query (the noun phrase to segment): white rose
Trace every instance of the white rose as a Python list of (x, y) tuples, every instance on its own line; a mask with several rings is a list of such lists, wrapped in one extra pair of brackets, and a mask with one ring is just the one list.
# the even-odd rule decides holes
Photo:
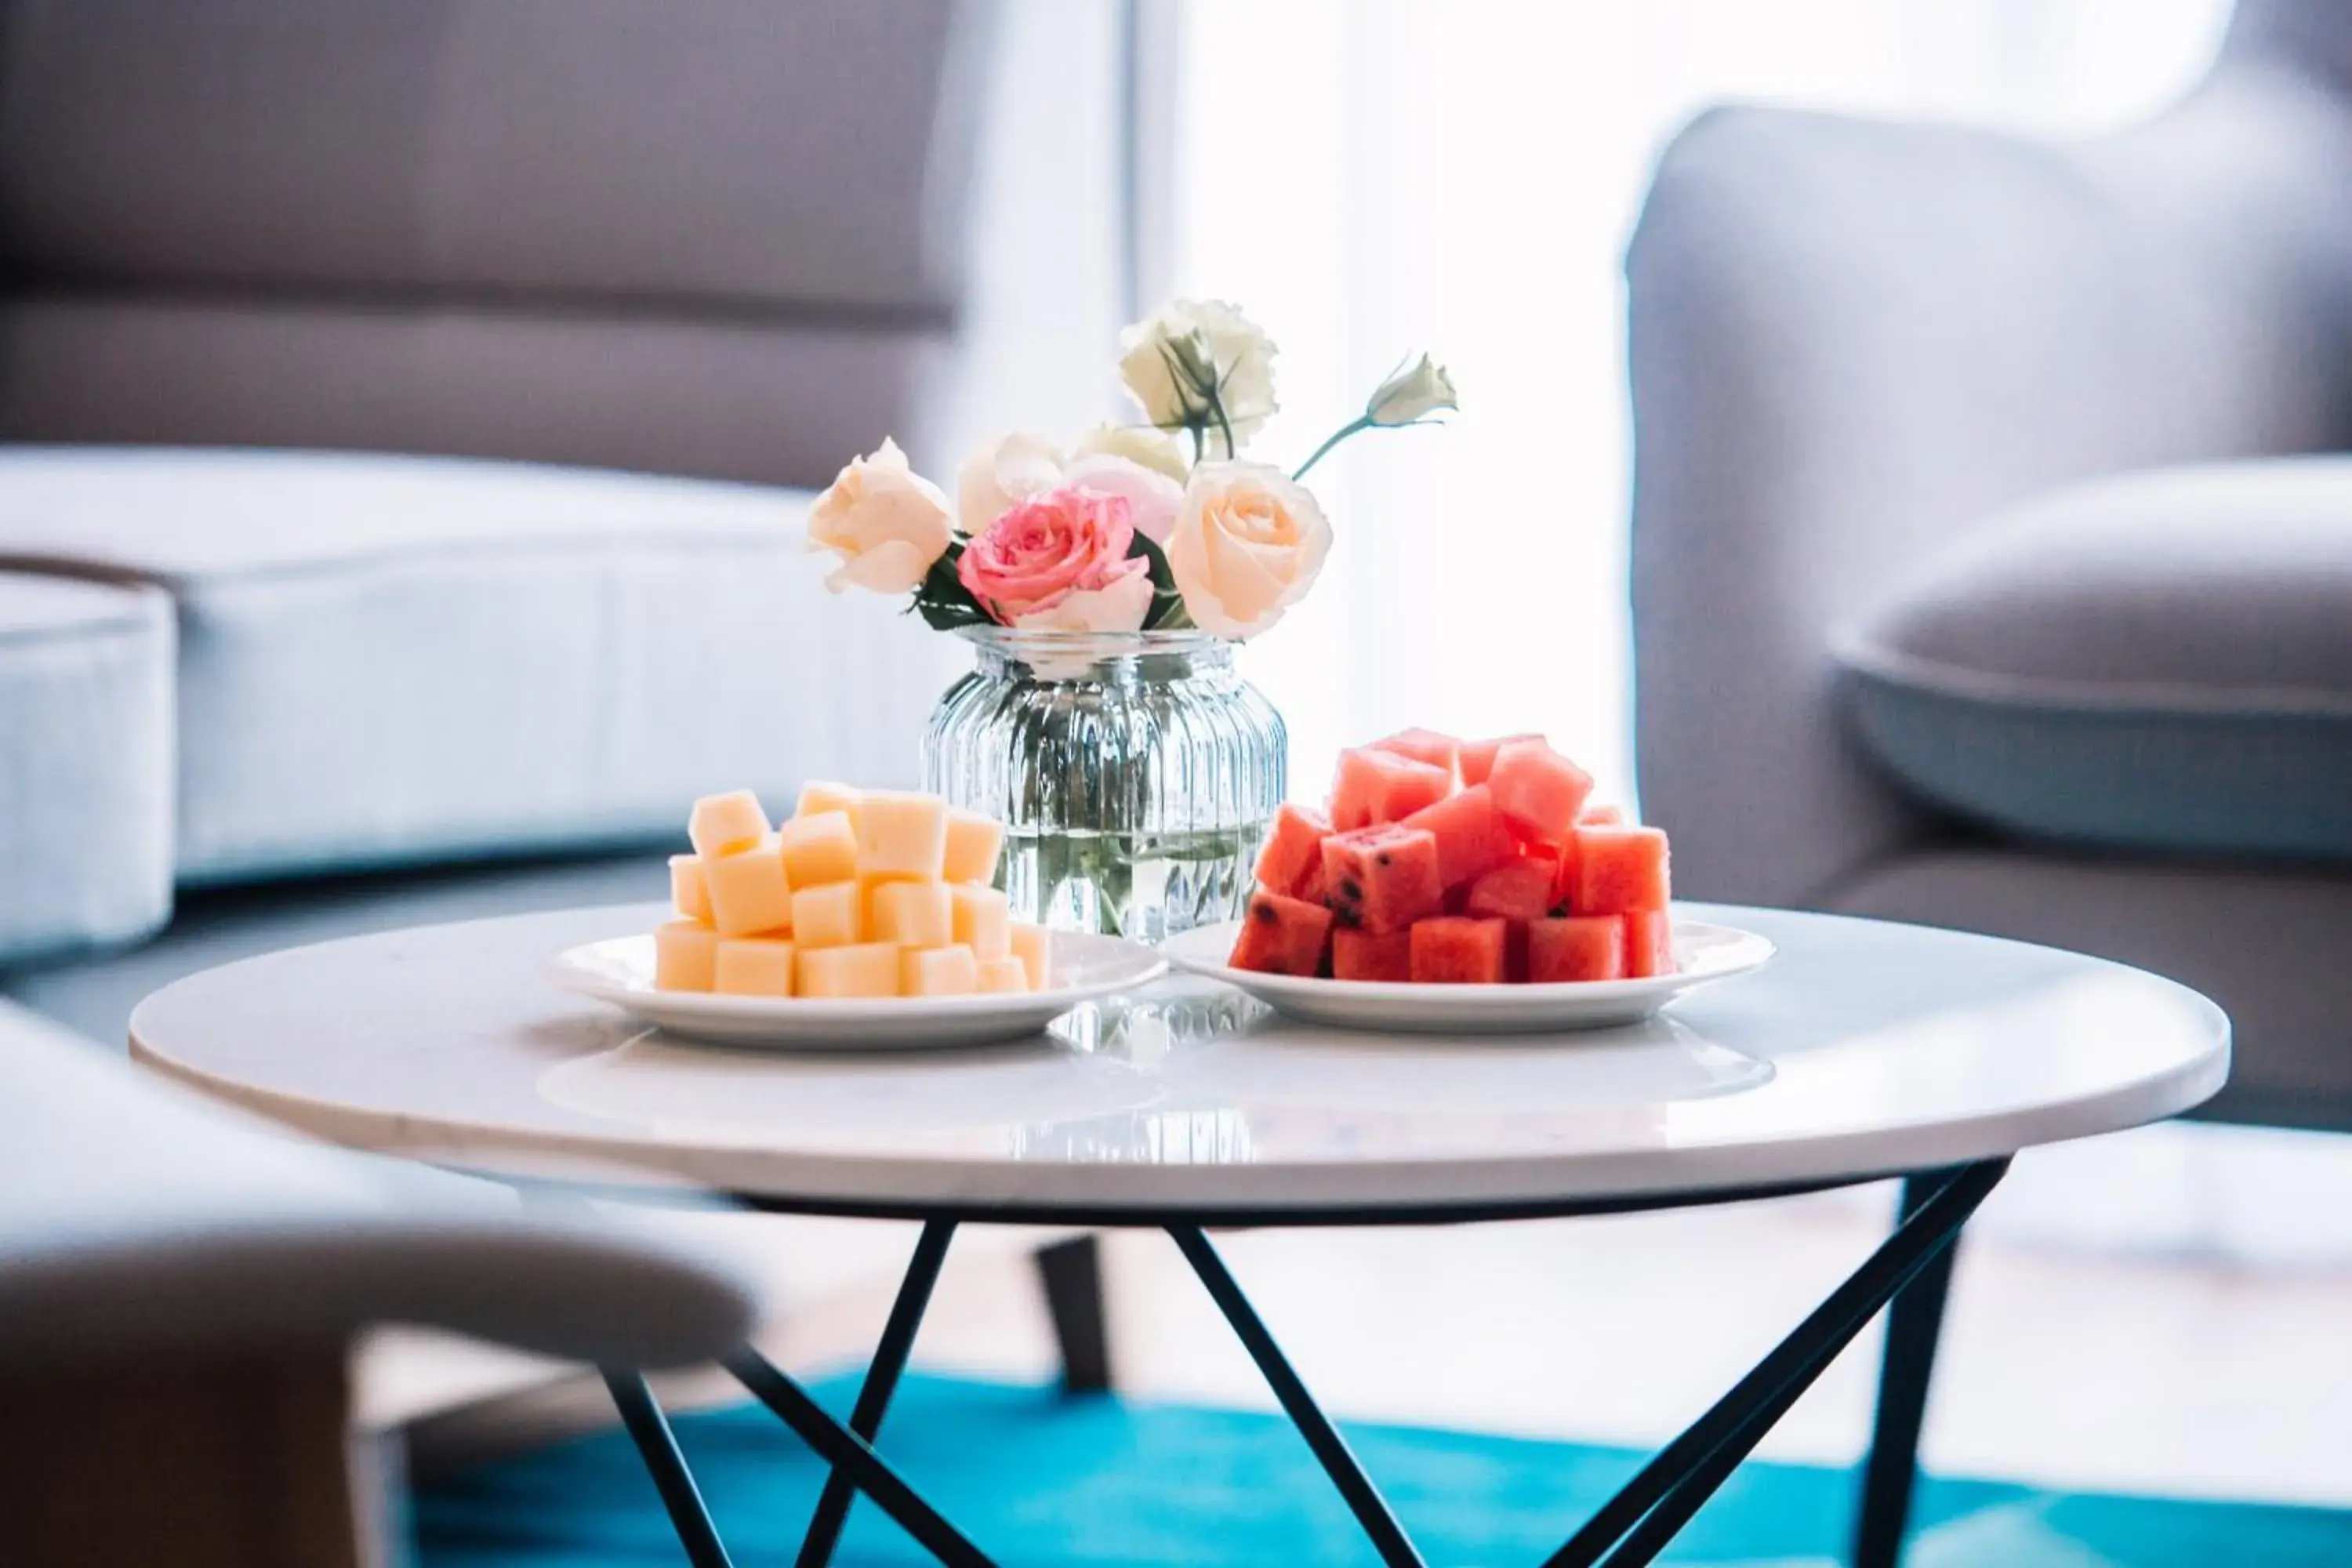
[(1459, 408), (1455, 390), (1447, 372), (1424, 353), (1416, 363), (1399, 371), (1375, 390), (1368, 405), (1365, 417), (1372, 425), (1390, 427), (1409, 425), (1434, 412)]
[(1332, 540), (1330, 527), (1310, 492), (1271, 466), (1236, 461), (1210, 461), (1196, 465), (1165, 552), (1191, 619), (1202, 629), (1233, 639), (1253, 636), (1269, 627), (1309, 590), (1322, 567)]
[(853, 460), (813, 505), (807, 521), (808, 549), (833, 551), (843, 563), (827, 579), (827, 587), (836, 594), (852, 585), (887, 594), (913, 592), (949, 546), (950, 532), (946, 498), (938, 487), (912, 472), (901, 449), (887, 437), (874, 454)]
[(1181, 486), (1187, 478), (1190, 466), (1173, 437), (1151, 426), (1100, 425), (1079, 437), (1073, 451), (1079, 457), (1100, 455), (1118, 457), (1164, 475)]
[(1128, 500), (1130, 521), (1135, 530), (1156, 543), (1164, 545), (1172, 531), (1183, 497), (1183, 486), (1163, 473), (1120, 456), (1100, 453), (1077, 458), (1066, 469), (1066, 482), (1096, 492), (1119, 496)]
[(973, 454), (959, 471), (957, 520), (966, 534), (978, 535), (1022, 498), (1059, 485), (1066, 470), (1061, 453), (1047, 438), (1026, 431), (1004, 435), (996, 444)]
[[(1151, 423), (1163, 429), (1200, 428), (1215, 443), (1210, 450), (1229, 457), (1223, 436), (1229, 426), (1234, 447), (1244, 443), (1277, 410), (1273, 381), (1273, 362), (1276, 350), (1265, 332), (1223, 300), (1179, 300), (1170, 302), (1151, 318), (1125, 329), (1120, 340), (1122, 378)], [(1213, 394), (1222, 407), (1224, 426), (1218, 425), (1209, 403)]]

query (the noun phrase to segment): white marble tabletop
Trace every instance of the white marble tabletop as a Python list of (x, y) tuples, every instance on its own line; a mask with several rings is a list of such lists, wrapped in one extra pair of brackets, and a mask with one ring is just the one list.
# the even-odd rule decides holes
[(147, 997), (131, 1019), (133, 1055), (150, 1066), (326, 1140), (499, 1174), (714, 1186), (779, 1204), (903, 1212), (948, 1207), (1017, 1215), (1476, 1210), (1806, 1183), (1943, 1165), (2119, 1129), (2185, 1110), (2217, 1091), (2229, 1069), (2229, 1024), (2213, 1004), (2174, 983), (2117, 964), (2032, 946), (1889, 923), (1704, 905), (1684, 913), (1764, 932), (1780, 950), (1766, 970), (1695, 993), (1647, 1025), (1580, 1034), (1465, 1039), (1348, 1033), (1286, 1024), (1226, 987), (1177, 979), (1079, 1010), (1032, 1043), (882, 1056), (777, 1055), (677, 1042), (548, 984), (541, 966), (572, 944), (648, 928), (663, 912), (650, 906), (550, 913), (394, 931), (282, 952), (195, 973)]

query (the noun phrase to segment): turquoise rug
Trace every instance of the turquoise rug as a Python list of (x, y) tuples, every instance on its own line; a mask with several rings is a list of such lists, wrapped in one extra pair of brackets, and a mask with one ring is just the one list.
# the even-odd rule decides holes
[[(1069, 1400), (1050, 1390), (911, 1375), (898, 1391), (881, 1447), (928, 1497), (1006, 1568), (1092, 1564), (1274, 1568), (1378, 1565), (1311, 1454), (1281, 1416), (1097, 1398)], [(2213, 1568), (2219, 1564), (2333, 1568), (2352, 1563), (2352, 1512), (2102, 1495), (2059, 1495), (1996, 1483), (1930, 1479), (1908, 1568)], [(626, 1437), (614, 1431), (481, 1468), (421, 1490), (414, 1502), (421, 1568), (611, 1568), (683, 1562), (654, 1489)], [(1388, 1426), (1349, 1426), (1348, 1438), (1433, 1567), (1538, 1563), (1646, 1457), (1632, 1451)], [(762, 1409), (736, 1408), (679, 1418), (678, 1436), (740, 1568), (789, 1563), (824, 1478), (821, 1465)], [(1853, 1503), (1852, 1472), (1759, 1462), (1741, 1468), (1660, 1562), (1753, 1568), (1829, 1568), (1840, 1561)], [(859, 1503), (835, 1562), (849, 1568), (931, 1563), (870, 1504)], [(815, 1391), (827, 1406), (845, 1415), (855, 1380), (835, 1379)]]

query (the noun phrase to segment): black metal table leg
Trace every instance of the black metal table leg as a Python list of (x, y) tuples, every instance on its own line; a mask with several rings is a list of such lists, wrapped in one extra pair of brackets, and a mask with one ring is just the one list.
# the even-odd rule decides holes
[(1727, 1394), (1657, 1455), (1549, 1560), (1544, 1568), (1591, 1568), (1622, 1541), (1626, 1548), (1607, 1559), (1611, 1568), (1629, 1568), (1649, 1561), (1713, 1492), (1769, 1428), (1879, 1310), (1954, 1241), (1964, 1223), (2006, 1172), (2008, 1160), (1984, 1162), (1943, 1177), (1932, 1196), (1909, 1216), (1862, 1267)]
[(824, 1458), (949, 1568), (993, 1568), (992, 1562), (918, 1494), (868, 1444), (824, 1412), (789, 1375), (747, 1347), (723, 1359), (722, 1365)]
[(1202, 1232), (1198, 1226), (1171, 1226), (1168, 1230), (1268, 1382), (1276, 1397), (1344, 1498), (1389, 1568), (1425, 1568), (1423, 1561), (1386, 1503), (1328, 1417), (1319, 1409)]
[[(934, 1220), (924, 1225), (848, 1421), (850, 1430), (870, 1444), (877, 1436), (893, 1394), (905, 1368), (957, 1226), (953, 1220)], [(796, 1561), (796, 1568), (824, 1568), (831, 1560), (856, 1493), (849, 1479), (837, 1469), (828, 1476)]]
[[(1890, 1307), (1871, 1444), (1865, 1466), (1853, 1553), (1853, 1568), (1896, 1568), (1907, 1524), (1917, 1475), (1917, 1450), (1957, 1249), (1957, 1244), (1940, 1252)], [(1903, 1183), (1900, 1217), (1909, 1219), (1931, 1196), (1931, 1178), (1914, 1175)]]
[(602, 1374), (610, 1394), (655, 1482), (692, 1568), (731, 1568), (730, 1559), (668, 1423), (642, 1374), (606, 1368)]
[(1108, 1393), (1112, 1381), (1098, 1236), (1091, 1233), (1038, 1249), (1034, 1260), (1062, 1358), (1064, 1390), (1073, 1394)]

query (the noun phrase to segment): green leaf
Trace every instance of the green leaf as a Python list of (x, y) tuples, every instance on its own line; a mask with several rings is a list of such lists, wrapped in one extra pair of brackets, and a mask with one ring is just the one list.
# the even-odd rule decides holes
[(917, 590), (909, 608), (935, 629), (950, 631), (971, 626), (994, 624), (993, 618), (973, 597), (957, 574), (956, 564), (965, 548), (961, 541), (952, 541), (945, 552), (934, 563)]
[(1153, 585), (1153, 598), (1143, 623), (1143, 630), (1186, 629), (1192, 625), (1176, 584), (1171, 566), (1161, 547), (1139, 531), (1133, 535), (1128, 558), (1142, 558), (1148, 563), (1148, 573)]

